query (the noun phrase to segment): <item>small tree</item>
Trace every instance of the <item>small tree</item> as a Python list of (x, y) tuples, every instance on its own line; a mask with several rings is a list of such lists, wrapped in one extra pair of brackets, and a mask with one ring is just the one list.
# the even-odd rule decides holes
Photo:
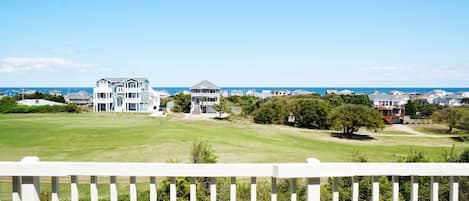
[(412, 117), (416, 116), (417, 112), (417, 106), (415, 102), (413, 101), (409, 101), (405, 106), (405, 113), (406, 115), (410, 115)]
[(342, 129), (344, 135), (349, 134), (350, 135), (357, 131), (361, 127), (365, 127), (369, 129), (380, 129), (384, 128), (384, 123), (381, 114), (377, 111), (366, 106), (362, 105), (357, 105), (347, 104), (339, 107), (335, 109), (330, 113), (329, 118), (333, 125), (337, 128)]
[(320, 99), (310, 99), (303, 98), (301, 99), (296, 99), (292, 100), (289, 104), (290, 111), (291, 111), (295, 118), (295, 122), (298, 127), (318, 129), (324, 129), (328, 128), (329, 123), (328, 122), (327, 116), (331, 109), (331, 107), (328, 102), (324, 101)]
[(215, 151), (207, 141), (194, 141), (192, 145), (191, 154), (191, 159), (193, 163), (216, 163), (218, 158)]
[(462, 108), (451, 107), (447, 107), (437, 112), (433, 113), (432, 118), (435, 122), (439, 123), (443, 123), (447, 124), (448, 128), (448, 133), (452, 133), (453, 129), (454, 128), (455, 128), (463, 116), (464, 112)]
[(222, 118), (222, 114), (225, 113), (231, 113), (231, 104), (230, 102), (225, 100), (226, 99), (221, 99), (220, 103), (218, 104), (214, 104), (212, 107), (218, 112), (220, 120)]

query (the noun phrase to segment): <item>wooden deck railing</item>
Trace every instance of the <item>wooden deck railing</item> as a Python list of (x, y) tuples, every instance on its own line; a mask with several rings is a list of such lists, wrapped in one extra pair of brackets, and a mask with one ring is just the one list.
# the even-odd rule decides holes
[[(236, 177), (251, 177), (251, 201), (255, 201), (257, 197), (256, 190), (256, 177), (270, 178), (272, 182), (271, 200), (277, 201), (276, 179), (283, 178), (295, 179), (300, 178), (305, 178), (307, 182), (306, 196), (308, 201), (320, 201), (320, 178), (328, 177), (333, 178), (352, 177), (352, 201), (358, 201), (359, 189), (358, 176), (372, 176), (372, 201), (380, 201), (378, 176), (392, 176), (392, 187), (393, 201), (397, 201), (399, 196), (399, 176), (411, 176), (411, 201), (418, 201), (418, 187), (417, 176), (431, 176), (431, 201), (438, 201), (438, 176), (450, 177), (450, 201), (457, 201), (459, 186), (455, 176), (469, 176), (469, 163), (322, 163), (311, 158), (304, 163), (254, 164), (179, 164), (157, 163), (118, 163), (96, 162), (41, 162), (35, 157), (26, 157), (20, 162), (0, 162), (0, 176), (12, 176), (12, 201), (39, 201), (40, 195), (40, 176), (51, 176), (51, 201), (59, 201), (63, 196), (67, 196), (66, 200), (79, 201), (78, 176), (90, 176), (90, 201), (98, 201), (98, 191), (97, 178), (101, 176), (110, 176), (110, 201), (118, 201), (117, 177), (130, 177), (130, 201), (137, 201), (136, 177), (149, 177), (150, 201), (157, 201), (156, 177), (170, 177), (170, 201), (176, 201), (176, 177), (212, 177), (210, 184), (210, 201), (217, 201), (215, 178), (220, 177), (231, 177), (230, 194), (230, 201), (236, 201)], [(70, 176), (70, 195), (59, 195), (59, 182), (58, 177)], [(196, 184), (192, 178), (190, 185), (190, 201), (196, 201)], [(333, 182), (332, 191), (334, 201), (339, 201), (339, 194), (337, 182)], [(292, 201), (297, 201), (295, 181), (290, 189)]]

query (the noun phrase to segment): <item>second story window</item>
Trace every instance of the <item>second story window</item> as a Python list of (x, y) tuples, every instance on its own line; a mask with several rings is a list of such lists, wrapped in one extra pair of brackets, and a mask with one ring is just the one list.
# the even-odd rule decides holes
[(102, 99), (106, 98), (106, 93), (98, 93), (98, 98), (102, 98)]
[(128, 88), (137, 88), (137, 86), (135, 82), (132, 82), (128, 83)]

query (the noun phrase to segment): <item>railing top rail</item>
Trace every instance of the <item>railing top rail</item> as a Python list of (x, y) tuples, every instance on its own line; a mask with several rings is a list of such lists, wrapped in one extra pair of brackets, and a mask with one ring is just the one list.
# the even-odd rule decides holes
[(0, 176), (69, 176), (73, 175), (84, 176), (162, 176), (177, 177), (249, 177), (253, 176), (260, 177), (295, 178), (326, 177), (372, 176), (469, 176), (469, 163), (273, 163), (269, 164), (257, 163), (235, 164), (199, 164), (145, 163), (125, 163), (103, 162), (33, 162), (29, 163), (21, 162), (0, 162)]

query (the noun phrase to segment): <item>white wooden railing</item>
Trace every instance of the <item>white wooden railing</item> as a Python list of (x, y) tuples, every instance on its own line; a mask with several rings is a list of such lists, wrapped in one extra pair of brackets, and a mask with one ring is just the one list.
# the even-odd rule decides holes
[[(320, 201), (320, 178), (329, 177), (334, 178), (332, 189), (333, 201), (339, 201), (339, 193), (336, 179), (340, 177), (352, 177), (352, 201), (358, 201), (359, 189), (358, 176), (372, 176), (372, 201), (380, 201), (378, 176), (392, 176), (392, 185), (393, 201), (397, 201), (399, 196), (399, 176), (411, 176), (411, 201), (418, 201), (418, 187), (417, 176), (431, 176), (431, 201), (438, 201), (438, 176), (450, 177), (450, 201), (457, 201), (459, 186), (455, 176), (469, 176), (469, 163), (321, 163), (315, 159), (308, 159), (306, 163), (254, 164), (179, 164), (157, 163), (119, 163), (97, 162), (40, 162), (37, 157), (26, 157), (20, 162), (0, 162), (0, 176), (12, 176), (12, 201), (39, 201), (40, 187), (39, 176), (51, 176), (52, 201), (60, 200), (58, 191), (59, 183), (58, 177), (71, 176), (70, 189), (70, 201), (78, 201), (79, 197), (78, 184), (78, 176), (90, 176), (90, 201), (98, 201), (98, 195), (97, 176), (110, 176), (110, 201), (117, 201), (118, 197), (116, 177), (130, 177), (130, 201), (137, 201), (136, 177), (149, 177), (150, 201), (157, 201), (156, 177), (170, 177), (170, 201), (176, 201), (176, 177), (212, 177), (210, 184), (210, 201), (217, 200), (215, 178), (220, 177), (231, 177), (230, 194), (230, 201), (236, 201), (236, 177), (251, 177), (251, 201), (256, 201), (256, 177), (271, 178), (271, 201), (277, 201), (276, 179), (281, 178), (287, 178), (291, 179), (306, 178), (307, 184), (307, 201)], [(190, 189), (190, 201), (196, 201), (196, 187), (195, 180), (191, 178)], [(297, 201), (296, 182), (291, 182), (291, 201)]]

